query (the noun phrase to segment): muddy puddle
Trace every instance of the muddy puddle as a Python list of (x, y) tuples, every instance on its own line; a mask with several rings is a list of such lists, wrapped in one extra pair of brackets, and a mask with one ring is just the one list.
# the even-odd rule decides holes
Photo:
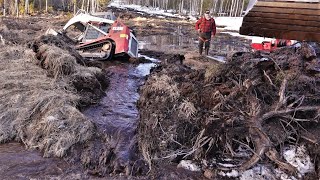
[[(139, 39), (139, 48), (141, 49), (154, 51), (169, 52), (173, 53), (177, 52), (182, 53), (198, 52), (198, 45), (199, 41), (197, 36), (191, 37), (184, 35), (178, 27), (176, 32), (171, 34), (163, 35), (153, 35), (141, 37)], [(225, 62), (227, 56), (231, 53), (238, 52), (249, 52), (252, 50), (249, 46), (250, 43), (245, 39), (240, 37), (232, 38), (229, 34), (219, 33), (212, 41), (210, 47), (209, 55), (214, 59), (218, 59)]]

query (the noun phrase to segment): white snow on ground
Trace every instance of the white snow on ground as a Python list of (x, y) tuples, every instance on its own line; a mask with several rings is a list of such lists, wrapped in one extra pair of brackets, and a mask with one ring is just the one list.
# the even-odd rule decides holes
[(271, 179), (275, 179), (274, 175), (270, 168), (267, 167), (262, 165), (257, 165), (257, 166), (242, 173), (240, 177), (240, 180), (258, 180)]
[(187, 170), (194, 171), (199, 171), (201, 170), (200, 167), (199, 167), (190, 160), (182, 160), (178, 165), (177, 167), (179, 168), (183, 168)]
[(314, 164), (312, 163), (310, 157), (307, 153), (305, 146), (300, 146), (296, 147), (292, 145), (290, 146), (285, 148), (283, 152), (284, 159), (290, 164), (295, 167), (296, 167), (300, 174), (301, 175), (303, 176), (304, 174), (309, 172), (313, 172), (315, 168)]
[[(293, 180), (302, 179), (305, 174), (310, 172), (314, 172), (315, 171), (315, 167), (313, 163), (311, 161), (310, 157), (307, 153), (305, 146), (300, 146), (296, 147), (296, 146), (291, 145), (283, 148), (282, 153), (282, 154), (284, 158), (287, 162), (288, 163), (297, 168), (298, 172), (298, 178), (295, 177), (287, 174), (283, 171), (279, 169), (280, 168), (274, 169), (273, 167), (260, 164), (258, 164), (252, 168), (243, 172), (239, 172), (234, 170), (230, 172), (220, 171), (218, 174), (222, 176), (231, 177), (238, 177), (242, 180), (257, 180), (272, 179), (289, 180)], [(224, 167), (231, 167), (233, 166), (228, 164)], [(217, 163), (220, 165), (222, 164)]]
[(217, 26), (226, 26), (220, 29), (226, 30), (230, 30), (239, 31), (240, 28), (243, 20), (243, 17), (216, 17), (214, 18)]
[(238, 177), (239, 176), (239, 172), (235, 170), (230, 171), (232, 172), (222, 172), (222, 171), (218, 173), (220, 176), (234, 177)]
[(221, 32), (219, 33), (223, 33), (231, 35), (231, 36), (244, 38), (252, 41), (252, 43), (260, 43), (264, 41), (271, 41), (275, 39), (271, 38), (268, 38), (256, 36), (250, 36), (240, 35), (240, 34), (236, 32), (232, 32), (226, 31), (225, 32)]
[(129, 5), (127, 4), (123, 4), (121, 0), (115, 0), (109, 4), (108, 7), (113, 7), (122, 9), (126, 9), (128, 8), (132, 9), (148, 14), (150, 14), (162, 16), (173, 17), (183, 18), (185, 17), (173, 13), (173, 10), (170, 10), (166, 11), (158, 8), (155, 8), (143, 6), (131, 4)]

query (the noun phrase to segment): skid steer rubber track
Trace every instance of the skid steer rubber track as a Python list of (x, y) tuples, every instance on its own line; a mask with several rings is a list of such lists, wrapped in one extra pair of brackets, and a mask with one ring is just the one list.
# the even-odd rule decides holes
[(302, 41), (311, 41), (320, 42), (320, 0), (285, 0), (276, 0), (270, 1), (264, 0), (266, 1), (257, 1), (254, 6), (246, 15), (243, 20), (242, 25), (240, 29), (240, 34), (245, 35), (257, 36), (274, 38), (281, 39), (286, 39)]

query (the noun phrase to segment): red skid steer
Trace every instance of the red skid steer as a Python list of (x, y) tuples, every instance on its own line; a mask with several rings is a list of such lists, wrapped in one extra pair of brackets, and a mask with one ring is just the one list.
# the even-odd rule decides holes
[[(137, 39), (130, 28), (115, 18), (112, 12), (104, 12), (92, 14), (89, 14), (83, 11), (79, 11), (74, 17), (70, 19), (64, 27), (62, 33), (66, 35), (69, 27), (75, 26), (73, 27), (81, 32), (75, 40), (78, 42), (76, 49), (82, 57), (92, 60), (109, 60), (115, 57), (120, 57), (129, 58), (131, 57), (136, 58), (138, 55), (138, 43)], [(72, 38), (67, 35), (71, 40)], [(48, 34), (53, 34), (52, 32)]]

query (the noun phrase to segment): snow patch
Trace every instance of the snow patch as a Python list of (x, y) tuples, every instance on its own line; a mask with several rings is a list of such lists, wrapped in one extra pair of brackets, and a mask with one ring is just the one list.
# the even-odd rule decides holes
[(239, 176), (239, 172), (235, 170), (230, 171), (232, 172), (221, 172), (217, 173), (221, 176), (223, 176), (226, 177), (224, 176), (231, 177), (238, 177)]
[(242, 173), (240, 177), (240, 180), (256, 180), (271, 179), (275, 179), (274, 175), (271, 170), (267, 167), (262, 165), (257, 165), (257, 166)]
[(290, 147), (285, 147), (283, 151), (283, 156), (286, 161), (293, 166), (296, 167), (300, 174), (303, 176), (305, 173), (312, 172), (315, 170), (315, 166), (314, 165), (311, 161), (310, 157), (307, 153), (305, 146), (300, 146), (296, 147), (292, 145), (288, 146)]
[(177, 167), (179, 168), (183, 168), (187, 170), (194, 171), (200, 171), (201, 169), (195, 164), (190, 160), (182, 160), (178, 165)]
[(146, 13), (152, 15), (157, 15), (169, 17), (175, 17), (183, 19), (186, 18), (177, 14), (173, 14), (173, 11), (171, 10), (167, 10), (167, 11), (157, 8), (155, 8), (143, 6), (131, 4), (125, 4), (120, 0), (114, 0), (107, 6), (109, 7), (113, 7), (121, 9), (132, 9), (140, 12), (141, 13)]
[(239, 31), (240, 28), (242, 24), (243, 18), (244, 17), (216, 17), (215, 19), (214, 17), (217, 26), (225, 26), (221, 29), (228, 30), (232, 30)]
[(160, 62), (158, 59), (152, 58), (145, 55), (138, 54), (138, 57), (142, 57), (155, 63), (158, 62)]
[(217, 163), (219, 166), (231, 168), (234, 167), (235, 167), (237, 166), (233, 164), (221, 163)]

